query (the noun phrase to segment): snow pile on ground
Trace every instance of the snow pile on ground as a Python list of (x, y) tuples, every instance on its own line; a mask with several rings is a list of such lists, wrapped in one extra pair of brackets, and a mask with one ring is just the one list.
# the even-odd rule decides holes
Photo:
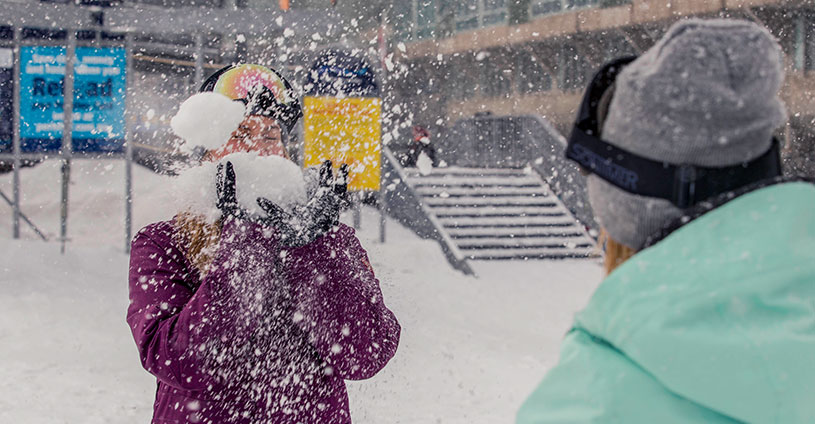
[[(557, 358), (560, 341), (569, 327), (573, 313), (583, 306), (602, 275), (599, 265), (594, 261), (518, 262), (481, 262), (473, 265), (480, 278), (466, 277), (449, 267), (436, 243), (420, 239), (391, 220), (387, 223), (387, 243), (379, 243), (376, 211), (364, 210), (360, 236), (380, 280), (387, 305), (396, 313), (403, 330), (398, 352), (389, 365), (373, 379), (348, 384), (354, 423), (511, 423), (520, 404)], [(31, 231), (23, 230), (24, 240), (10, 240), (10, 208), (0, 204), (0, 322), (0, 422), (41, 423), (149, 423), (156, 380), (141, 368), (136, 348), (124, 319), (127, 306), (127, 257), (123, 252), (123, 174), (121, 162), (74, 161), (71, 195), (70, 241), (66, 255), (60, 255), (58, 243), (38, 241)], [(23, 210), (52, 236), (59, 229), (59, 165), (54, 161), (23, 171)], [(168, 217), (169, 179), (135, 167), (135, 228)], [(10, 175), (0, 176), (0, 189), (10, 195)]]
[(186, 150), (190, 150), (196, 146), (201, 146), (208, 150), (217, 148), (226, 142), (244, 118), (245, 108), (241, 102), (233, 101), (228, 97), (218, 93), (205, 92), (193, 95), (181, 104), (177, 113), (171, 120), (171, 127), (174, 133), (186, 141), (180, 147)]

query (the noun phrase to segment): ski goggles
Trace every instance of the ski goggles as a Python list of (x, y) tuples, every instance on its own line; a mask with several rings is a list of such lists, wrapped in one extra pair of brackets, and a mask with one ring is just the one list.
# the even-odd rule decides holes
[(766, 179), (782, 175), (780, 155), (780, 142), (774, 137), (770, 148), (763, 154), (749, 162), (723, 167), (705, 167), (688, 164), (673, 164), (649, 159), (617, 147), (601, 138), (599, 107), (607, 90), (613, 90), (616, 79), (622, 69), (637, 57), (627, 56), (607, 63), (594, 76), (585, 93), (578, 112), (578, 116), (567, 145), (566, 158), (576, 162), (585, 172), (596, 175), (611, 184), (627, 192), (638, 195), (664, 199), (683, 209), (709, 198)]
[(221, 69), (207, 79), (199, 91), (212, 91), (226, 96), (234, 100), (243, 102), (246, 106), (246, 115), (259, 115), (272, 117), (280, 121), (286, 131), (291, 132), (298, 119), (302, 116), (302, 110), (291, 86), (283, 77), (273, 70), (260, 65), (250, 64), (243, 64), (239, 65), (231, 65)]

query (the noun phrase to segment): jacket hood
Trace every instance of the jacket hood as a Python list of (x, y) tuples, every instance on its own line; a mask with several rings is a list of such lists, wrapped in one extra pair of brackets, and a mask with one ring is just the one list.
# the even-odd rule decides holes
[(746, 422), (815, 422), (815, 392), (811, 388), (815, 375), (815, 261), (815, 186), (801, 181), (770, 186), (748, 193), (700, 217), (632, 258), (614, 272), (601, 284), (587, 307), (576, 317), (576, 326), (609, 343), (675, 394), (724, 415)]

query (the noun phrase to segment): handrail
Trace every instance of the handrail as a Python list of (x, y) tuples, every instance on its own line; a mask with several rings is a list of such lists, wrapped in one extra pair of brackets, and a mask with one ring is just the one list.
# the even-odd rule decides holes
[(456, 262), (455, 266), (467, 275), (475, 276), (476, 274), (469, 265), (465, 256), (444, 229), (440, 222), (420, 198), (412, 186), (408, 182), (408, 177), (404, 169), (387, 146), (382, 146), (382, 153), (396, 172), (398, 177), (413, 197), (418, 200), (419, 206), (426, 217), (433, 227), (437, 238), (446, 254), (451, 255)]

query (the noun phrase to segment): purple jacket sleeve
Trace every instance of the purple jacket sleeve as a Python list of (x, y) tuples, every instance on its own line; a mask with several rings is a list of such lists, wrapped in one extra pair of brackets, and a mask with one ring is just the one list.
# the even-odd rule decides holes
[[(172, 240), (172, 224), (168, 222), (153, 224), (140, 231), (132, 241), (129, 275), (130, 305), (128, 309), (127, 320), (138, 348), (144, 368), (168, 385), (185, 390), (204, 390), (218, 385), (217, 379), (205, 371), (202, 352), (213, 339), (229, 345), (243, 344), (251, 333), (261, 311), (244, 300), (253, 298), (252, 287), (239, 287), (236, 282), (247, 281), (241, 274), (249, 269), (256, 270), (274, 266), (273, 261), (267, 260), (272, 249), (266, 245), (275, 245), (274, 241), (265, 239), (260, 230), (228, 221), (223, 227), (220, 245), (213, 261), (211, 270), (198, 286), (198, 273), (192, 269), (182, 253)], [(274, 275), (274, 269), (267, 269), (265, 275)]]
[(385, 306), (380, 288), (366, 253), (355, 236), (353, 229), (341, 224), (336, 229), (310, 244), (287, 252), (284, 268), (295, 294), (296, 309), (293, 320), (309, 335), (309, 340), (333, 372), (344, 379), (358, 380), (370, 378), (383, 368), (396, 351), (400, 334), (400, 327), (393, 313)]

